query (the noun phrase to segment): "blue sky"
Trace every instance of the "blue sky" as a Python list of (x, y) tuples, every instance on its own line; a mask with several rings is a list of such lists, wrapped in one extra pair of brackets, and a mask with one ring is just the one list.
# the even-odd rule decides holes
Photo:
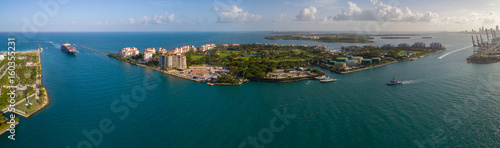
[(363, 31), (367, 32), (386, 31), (454, 31), (479, 28), (480, 26), (493, 27), (500, 23), (498, 20), (500, 1), (494, 0), (461, 1), (445, 0), (440, 1), (426, 0), (275, 0), (207, 0), (203, 1), (189, 0), (146, 0), (142, 1), (122, 0), (88, 0), (84, 1), (68, 0), (18, 0), (0, 2), (2, 7), (1, 12), (0, 30), (5, 32), (29, 30), (44, 31)]

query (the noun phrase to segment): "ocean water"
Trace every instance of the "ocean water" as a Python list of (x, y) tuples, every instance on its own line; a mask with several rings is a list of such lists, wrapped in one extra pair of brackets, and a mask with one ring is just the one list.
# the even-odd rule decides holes
[[(305, 41), (277, 41), (265, 40), (266, 32), (165, 32), (161, 33), (39, 33), (35, 37), (19, 41), (17, 50), (33, 50), (38, 42), (42, 48), (43, 84), (49, 92), (50, 104), (30, 118), (21, 118), (16, 130), (16, 141), (9, 140), (6, 133), (0, 136), (0, 147), (83, 147), (87, 144), (97, 147), (236, 147), (245, 142), (251, 148), (249, 139), (257, 139), (258, 144), (267, 147), (418, 147), (422, 145), (428, 147), (500, 147), (500, 63), (484, 65), (467, 64), (465, 58), (472, 54), (470, 36), (462, 34), (426, 34), (434, 39), (421, 39), (417, 37), (405, 40), (391, 40), (375, 39), (377, 45), (388, 43), (441, 42), (447, 47), (446, 51), (424, 57), (416, 61), (403, 62), (350, 74), (339, 75), (317, 67), (339, 81), (331, 83), (320, 83), (315, 80), (286, 83), (274, 83), (252, 82), (239, 86), (210, 86), (166, 75), (150, 70), (124, 63), (76, 46), (80, 53), (75, 56), (67, 55), (58, 50), (62, 43), (79, 44), (106, 53), (116, 53), (120, 48), (132, 46), (141, 50), (148, 47), (163, 47), (167, 49), (184, 45), (236, 43), (262, 43), (326, 45), (333, 49), (350, 44), (320, 43)], [(387, 86), (383, 84), (395, 77), (404, 81), (405, 85), (397, 86)], [(282, 113), (285, 107), (289, 116), (287, 124), (280, 118), (276, 118), (276, 111)], [(111, 130), (101, 130), (101, 122), (110, 122)], [(281, 129), (272, 133), (270, 122)], [(6, 51), (6, 40), (1, 44), (0, 51)], [(1, 33), (0, 37), (7, 39), (8, 33)], [(90, 139), (85, 132), (95, 133)]]

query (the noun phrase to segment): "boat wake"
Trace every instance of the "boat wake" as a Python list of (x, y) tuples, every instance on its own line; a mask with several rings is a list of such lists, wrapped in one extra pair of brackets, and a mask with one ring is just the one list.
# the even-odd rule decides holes
[(55, 43), (51, 41), (49, 43), (55, 47), (56, 49), (60, 48), (62, 44)]
[(441, 59), (453, 53), (467, 49), (473, 46), (471, 44), (470, 46), (464, 47), (460, 49), (456, 50), (446, 53), (443, 55), (437, 58), (440, 59)]
[(409, 80), (405, 81), (402, 81), (402, 84), (408, 85), (406, 84), (413, 84), (418, 83), (421, 81), (413, 80)]

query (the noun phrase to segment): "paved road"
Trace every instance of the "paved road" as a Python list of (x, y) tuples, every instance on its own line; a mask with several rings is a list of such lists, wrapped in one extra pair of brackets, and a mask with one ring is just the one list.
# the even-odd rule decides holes
[[(0, 74), (0, 79), (5, 75), (8, 70), (5, 70), (2, 74), (1, 76)], [(6, 66), (4, 64), (0, 69), (0, 70), (4, 70), (2, 69)]]

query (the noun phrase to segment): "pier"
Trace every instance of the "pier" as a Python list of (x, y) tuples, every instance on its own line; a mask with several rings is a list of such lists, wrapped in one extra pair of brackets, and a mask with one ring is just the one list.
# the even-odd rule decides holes
[(82, 47), (82, 48), (90, 50), (98, 53), (103, 55), (107, 56), (107, 54), (97, 51), (87, 47), (77, 44), (74, 44), (81, 47)]

